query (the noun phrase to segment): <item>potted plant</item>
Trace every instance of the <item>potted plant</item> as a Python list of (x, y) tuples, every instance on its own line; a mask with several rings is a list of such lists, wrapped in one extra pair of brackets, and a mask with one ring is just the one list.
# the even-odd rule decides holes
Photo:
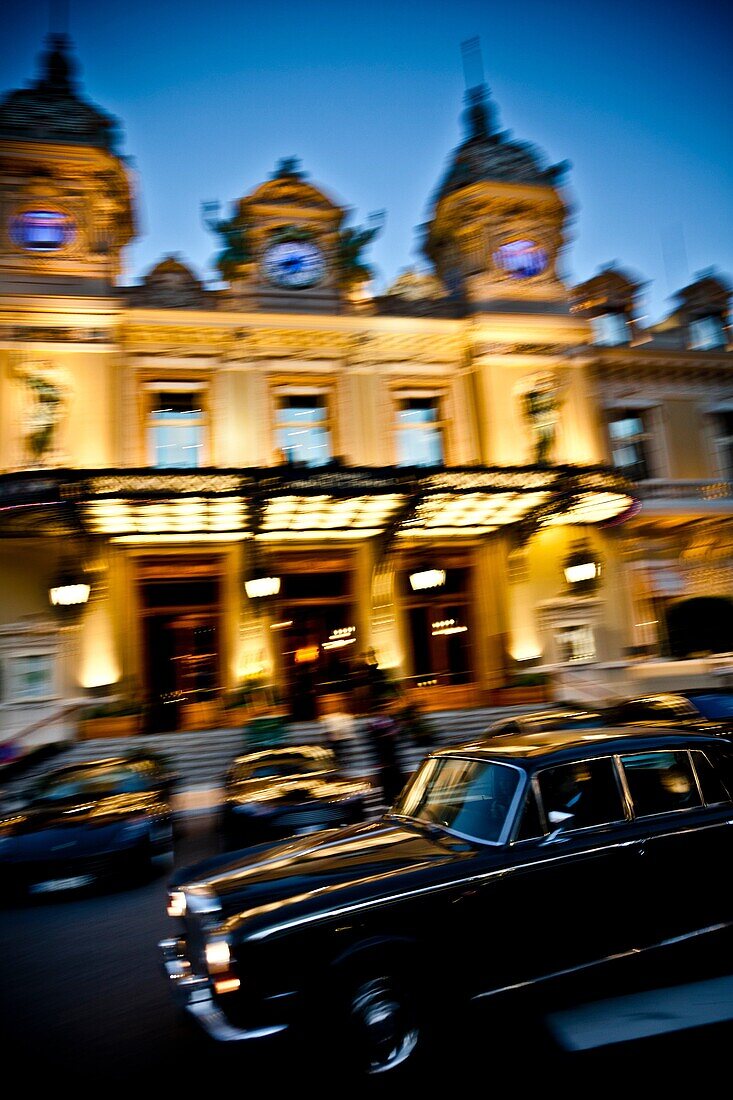
[(90, 706), (81, 712), (78, 728), (78, 737), (83, 740), (101, 738), (122, 738), (140, 733), (142, 726), (142, 708), (139, 703), (130, 699), (119, 698)]
[(546, 673), (536, 672), (518, 673), (510, 678), (504, 687), (492, 690), (490, 694), (491, 705), (502, 706), (520, 705), (528, 703), (541, 703), (550, 701), (549, 677)]

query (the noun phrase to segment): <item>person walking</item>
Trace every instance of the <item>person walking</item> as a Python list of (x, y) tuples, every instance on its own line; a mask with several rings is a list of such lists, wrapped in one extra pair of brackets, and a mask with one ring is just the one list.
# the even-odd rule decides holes
[(355, 720), (352, 714), (344, 709), (339, 708), (322, 715), (321, 720), (324, 727), (326, 743), (333, 752), (340, 770), (345, 771), (351, 762), (351, 755), (355, 733)]
[(370, 718), (367, 725), (367, 734), (371, 749), (376, 762), (378, 781), (382, 789), (384, 806), (389, 807), (393, 804), (406, 782), (406, 777), (401, 767), (399, 755), (399, 725), (389, 709), (389, 702), (383, 700)]

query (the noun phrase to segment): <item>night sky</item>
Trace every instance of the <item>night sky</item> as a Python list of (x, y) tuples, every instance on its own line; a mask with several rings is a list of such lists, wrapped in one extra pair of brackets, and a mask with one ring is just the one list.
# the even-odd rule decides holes
[[(310, 179), (363, 222), (372, 210), (387, 210), (386, 227), (368, 255), (377, 272), (376, 289), (385, 288), (404, 267), (420, 262), (416, 229), (428, 217), (429, 199), (460, 136), (464, 81), (460, 42), (480, 35), (486, 81), (498, 106), (500, 127), (539, 146), (550, 161), (570, 160), (569, 193), (576, 212), (564, 264), (567, 280), (579, 282), (613, 259), (648, 283), (644, 312), (653, 320), (667, 312), (670, 294), (710, 266), (733, 278), (733, 82), (730, 68), (731, 14), (724, 0), (590, 3), (585, 0), (526, 0), (522, 4), (429, 0), (419, 3), (353, 3), (228, 0), (128, 0), (114, 5), (92, 0), (71, 0), (69, 22), (86, 95), (122, 120), (125, 150), (137, 174), (140, 237), (127, 253), (127, 278), (141, 276), (164, 252), (181, 252), (210, 283), (216, 242), (201, 222), (200, 202), (219, 198), (224, 207), (268, 179), (280, 157), (297, 155)], [(34, 78), (50, 15), (47, 1), (4, 0), (0, 46), (0, 83), (3, 93)]]

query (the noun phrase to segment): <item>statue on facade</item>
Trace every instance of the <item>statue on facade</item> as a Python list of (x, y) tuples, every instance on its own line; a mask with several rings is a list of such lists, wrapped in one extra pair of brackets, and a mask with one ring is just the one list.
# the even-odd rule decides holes
[(24, 441), (31, 460), (34, 465), (42, 465), (53, 449), (56, 433), (63, 416), (68, 387), (64, 383), (57, 370), (48, 363), (23, 365), (17, 373), (24, 384), (29, 401), (24, 418)]
[(560, 388), (554, 375), (547, 373), (536, 376), (531, 383), (531, 388), (525, 391), (522, 397), (523, 411), (533, 433), (534, 453), (533, 461), (536, 465), (545, 466), (551, 464), (556, 438), (556, 429), (559, 416), (560, 401)]
[(252, 261), (254, 258), (248, 237), (249, 229), (247, 221), (241, 212), (237, 211), (229, 218), (219, 218), (220, 205), (218, 201), (202, 203), (203, 220), (208, 228), (220, 237), (222, 248), (213, 261), (224, 278), (230, 281), (236, 276), (240, 267)]
[(370, 214), (366, 226), (345, 227), (339, 231), (337, 258), (340, 282), (343, 288), (348, 290), (368, 281), (373, 275), (372, 268), (364, 261), (363, 250), (381, 231), (384, 225), (386, 216), (385, 211), (377, 211)]

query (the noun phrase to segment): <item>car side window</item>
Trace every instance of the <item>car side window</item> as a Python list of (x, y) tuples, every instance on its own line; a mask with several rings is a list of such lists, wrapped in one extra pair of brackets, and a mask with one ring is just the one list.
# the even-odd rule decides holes
[(544, 834), (544, 829), (542, 825), (537, 798), (534, 790), (531, 785), (528, 790), (523, 804), (516, 836), (517, 841), (541, 838)]
[(561, 825), (568, 831), (621, 821), (625, 819), (624, 803), (613, 760), (608, 757), (565, 764), (541, 772), (539, 776), (539, 787), (546, 817), (552, 828)]
[(620, 724), (627, 723), (648, 721), (652, 720), (658, 716), (650, 706), (642, 702), (631, 701), (626, 703), (619, 704), (615, 709), (614, 720)]
[(694, 750), (691, 755), (706, 805), (711, 805), (730, 802), (731, 798), (719, 772), (705, 753), (699, 750)]
[(620, 756), (636, 818), (697, 807), (701, 805), (700, 797), (688, 753), (684, 751), (669, 751), (665, 750)]

